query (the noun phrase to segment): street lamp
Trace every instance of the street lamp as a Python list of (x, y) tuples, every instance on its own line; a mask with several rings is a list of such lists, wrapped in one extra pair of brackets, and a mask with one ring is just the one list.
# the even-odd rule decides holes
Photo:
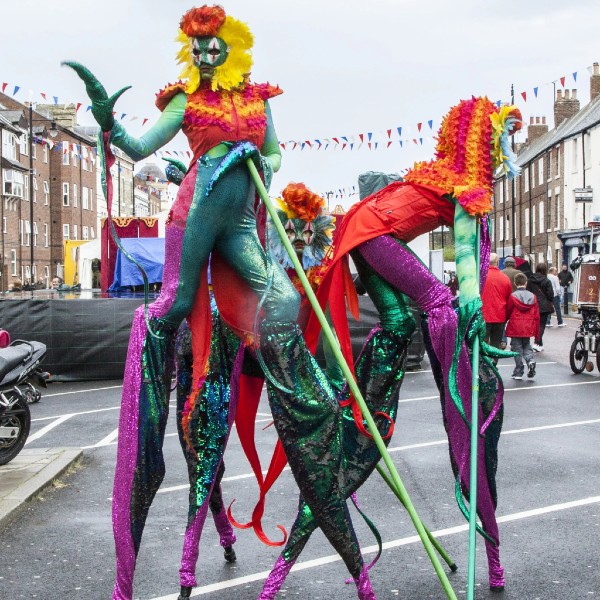
[[(34, 180), (33, 157), (33, 122), (42, 122), (47, 123), (49, 119), (33, 119), (33, 103), (29, 102), (29, 135), (28, 139), (29, 161), (29, 188), (28, 192), (30, 205), (29, 224), (30, 234), (30, 283), (33, 287), (35, 283), (33, 279), (34, 277), (34, 213), (33, 202)], [(49, 133), (51, 137), (56, 137), (58, 134), (57, 126), (55, 121), (51, 121), (51, 125)]]

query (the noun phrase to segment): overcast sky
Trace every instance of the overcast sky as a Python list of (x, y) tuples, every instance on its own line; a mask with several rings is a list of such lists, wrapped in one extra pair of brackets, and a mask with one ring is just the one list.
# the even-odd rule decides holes
[[(367, 170), (397, 172), (433, 155), (433, 136), (449, 106), (472, 95), (486, 95), (492, 100), (510, 101), (511, 82), (515, 87), (515, 99), (528, 123), (530, 116), (547, 116), (552, 124), (553, 82), (564, 76), (566, 89), (577, 88), (583, 106), (589, 99), (589, 72), (585, 69), (600, 60), (599, 28), (600, 4), (597, 0), (511, 0), (506, 2), (481, 0), (306, 0), (294, 2), (269, 0), (232, 0), (222, 3), (227, 13), (248, 23), (255, 36), (253, 81), (278, 83), (286, 92), (271, 103), (280, 142), (355, 136), (354, 150), (329, 149), (284, 151), (282, 167), (273, 184), (275, 194), (290, 181), (302, 181), (319, 193), (345, 188), (344, 199), (330, 199), (347, 207), (357, 199), (348, 195), (359, 174)], [(134, 86), (117, 103), (117, 113), (128, 113), (122, 122), (133, 135), (142, 134), (141, 119), (155, 120), (154, 93), (168, 82), (176, 81), (179, 72), (174, 59), (177, 47), (174, 41), (181, 15), (194, 4), (180, 0), (18, 0), (1, 2), (2, 27), (0, 79), (9, 95), (17, 84), (21, 87), (16, 99), (41, 101), (40, 92), (59, 97), (59, 103), (78, 102), (88, 105), (83, 85), (72, 71), (59, 65), (63, 59), (77, 60), (92, 70), (111, 93), (125, 84)], [(358, 150), (358, 134), (372, 132), (379, 149), (369, 151), (366, 143)], [(167, 147), (172, 150), (186, 150), (185, 139), (177, 138)], [(91, 115), (81, 110), (80, 124), (91, 124)], [(387, 130), (392, 128), (391, 147), (387, 149)], [(397, 127), (402, 127), (403, 147), (399, 145)], [(423, 137), (423, 144), (416, 145), (410, 140)], [(533, 88), (539, 87), (537, 100)]]

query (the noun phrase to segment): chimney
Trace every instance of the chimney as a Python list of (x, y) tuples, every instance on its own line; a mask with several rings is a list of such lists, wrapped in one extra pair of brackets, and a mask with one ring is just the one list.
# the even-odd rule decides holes
[(540, 118), (539, 116), (537, 117), (530, 117), (530, 123), (528, 127), (528, 135), (527, 144), (530, 144), (547, 133), (548, 131), (548, 126), (546, 123), (546, 118), (544, 117)]
[(557, 90), (555, 103), (554, 104), (554, 124), (556, 128), (564, 121), (572, 117), (580, 111), (580, 104), (577, 98), (577, 90), (564, 90), (564, 97), (561, 90)]
[(55, 105), (45, 104), (38, 104), (36, 109), (38, 112), (42, 111), (52, 114), (51, 118), (60, 125), (67, 128), (71, 128), (77, 126), (77, 110), (75, 104), (59, 104)]
[(593, 69), (592, 74), (590, 78), (590, 101), (593, 101), (600, 93), (600, 80), (599, 63), (595, 62), (592, 67)]

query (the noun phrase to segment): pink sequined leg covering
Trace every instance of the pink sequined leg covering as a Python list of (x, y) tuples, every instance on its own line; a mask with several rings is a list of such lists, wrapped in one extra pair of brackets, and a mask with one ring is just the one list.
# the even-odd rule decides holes
[(278, 592), (295, 562), (295, 560), (288, 562), (281, 556), (280, 556), (268, 577), (259, 596), (258, 600), (273, 600)]
[(236, 536), (227, 516), (225, 508), (223, 507), (218, 514), (213, 514), (213, 519), (220, 538), (220, 545), (224, 548), (232, 546), (236, 541)]
[(503, 589), (505, 585), (504, 570), (500, 563), (499, 552), (499, 548), (486, 540), (486, 548), (488, 561), (489, 585), (491, 589)]
[(358, 579), (354, 579), (357, 587), (358, 597), (359, 600), (376, 600), (375, 594), (372, 588), (367, 568), (366, 566), (363, 566), (363, 569)]

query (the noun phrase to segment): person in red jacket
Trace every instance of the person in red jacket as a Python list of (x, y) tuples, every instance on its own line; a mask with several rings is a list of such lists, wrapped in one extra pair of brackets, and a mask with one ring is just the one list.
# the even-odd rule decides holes
[(516, 291), (511, 295), (508, 307), (508, 322), (506, 330), (506, 335), (511, 338), (511, 351), (518, 353), (515, 357), (515, 368), (511, 378), (522, 381), (524, 372), (524, 360), (528, 367), (527, 377), (531, 379), (535, 376), (536, 363), (533, 359), (533, 350), (530, 343), (530, 337), (538, 338), (540, 327), (540, 316), (536, 296), (526, 289), (527, 277), (524, 273), (517, 273), (515, 277)]
[(498, 255), (491, 252), (489, 262), (489, 270), (482, 294), (482, 307), (483, 315), (486, 325), (486, 336), (485, 341), (496, 348), (500, 348), (508, 316), (507, 311), (509, 300), (513, 291), (511, 282), (508, 276), (501, 272), (498, 267)]

